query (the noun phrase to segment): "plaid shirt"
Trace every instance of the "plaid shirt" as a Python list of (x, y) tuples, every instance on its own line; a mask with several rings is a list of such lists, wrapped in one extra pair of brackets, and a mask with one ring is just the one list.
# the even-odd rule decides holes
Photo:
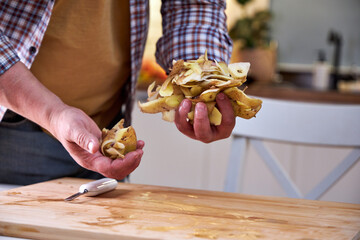
[[(163, 35), (157, 43), (156, 57), (159, 64), (166, 70), (170, 68), (173, 60), (182, 59), (186, 60), (198, 58), (207, 49), (209, 58), (227, 62), (229, 61), (232, 47), (232, 43), (227, 33), (225, 9), (226, 5), (225, 0), (162, 0), (161, 13), (163, 17)], [(55, 0), (0, 0), (0, 76), (17, 62), (22, 61), (29, 69), (34, 60), (49, 22)], [(126, 119), (130, 119), (136, 82), (141, 65), (148, 29), (149, 7), (149, 0), (130, 0), (131, 46), (131, 80), (127, 84), (125, 90), (128, 94), (125, 109)], [(6, 110), (5, 106), (0, 106), (0, 122)]]

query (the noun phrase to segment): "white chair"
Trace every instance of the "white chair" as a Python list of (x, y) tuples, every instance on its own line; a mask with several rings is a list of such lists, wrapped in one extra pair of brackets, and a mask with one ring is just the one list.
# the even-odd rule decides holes
[[(346, 104), (330, 104), (290, 101), (262, 98), (263, 102), (262, 108), (255, 119), (246, 120), (238, 118), (237, 123), (233, 131), (231, 151), (225, 182), (224, 191), (231, 192), (236, 192), (239, 187), (239, 183), (242, 178), (242, 169), (245, 159), (248, 145), (251, 144), (264, 161), (284, 190), (289, 197), (311, 199), (318, 199), (342, 176), (360, 159), (360, 105)], [(263, 142), (262, 140), (273, 140), (291, 143), (344, 147), (354, 147), (350, 154), (310, 191), (306, 194), (302, 194), (301, 192), (291, 179), (280, 163)]]

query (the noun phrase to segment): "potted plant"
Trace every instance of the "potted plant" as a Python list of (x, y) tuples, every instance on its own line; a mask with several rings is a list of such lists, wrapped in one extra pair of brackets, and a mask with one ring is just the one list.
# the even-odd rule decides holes
[(252, 0), (235, 0), (240, 4), (242, 11), (242, 17), (237, 20), (234, 25), (230, 28), (229, 33), (234, 42), (234, 48), (232, 60), (234, 62), (250, 62), (251, 64), (249, 75), (255, 82), (271, 82), (274, 78), (276, 67), (276, 47), (274, 43), (270, 41), (269, 32), (270, 28), (269, 24), (273, 14), (268, 10), (260, 10), (256, 11), (252, 14), (249, 14), (245, 9)]

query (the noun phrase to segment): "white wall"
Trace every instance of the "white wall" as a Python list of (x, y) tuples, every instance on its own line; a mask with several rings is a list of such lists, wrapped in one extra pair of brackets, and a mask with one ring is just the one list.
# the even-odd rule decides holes
[(321, 0), (311, 1), (311, 7), (304, 1), (272, 0), (272, 11), (274, 15), (271, 28), (271, 37), (278, 42), (278, 60), (282, 63), (303, 64), (312, 65), (318, 58), (318, 49), (325, 50), (327, 61), (332, 64), (333, 63), (334, 45), (328, 43), (328, 34), (330, 30), (334, 30), (342, 35), (342, 50), (340, 58), (340, 65), (344, 67), (360, 67), (360, 28), (356, 26), (360, 21), (360, 13), (359, 15), (360, 4), (360, 0)]

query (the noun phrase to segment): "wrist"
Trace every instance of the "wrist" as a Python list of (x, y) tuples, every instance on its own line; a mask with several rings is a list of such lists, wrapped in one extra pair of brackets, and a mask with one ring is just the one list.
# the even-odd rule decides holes
[(0, 104), (11, 110), (36, 123), (47, 130), (51, 132), (51, 117), (54, 111), (58, 111), (68, 106), (64, 104), (60, 98), (50, 91), (39, 81), (37, 79), (22, 62), (18, 62), (5, 72), (0, 78)]
[(45, 111), (45, 118), (46, 120), (43, 127), (56, 137), (58, 138), (57, 127), (62, 124), (60, 123), (66, 121), (66, 119), (62, 119), (64, 114), (67, 110), (73, 108), (63, 103), (59, 98), (59, 102), (51, 106), (47, 109)]

